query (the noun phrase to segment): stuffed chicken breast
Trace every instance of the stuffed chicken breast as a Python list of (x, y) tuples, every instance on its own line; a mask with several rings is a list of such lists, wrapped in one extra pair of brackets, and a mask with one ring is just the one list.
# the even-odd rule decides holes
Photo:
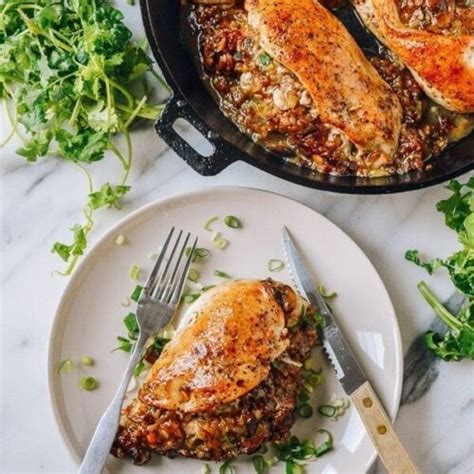
[[(355, 5), (361, 17), (369, 29), (405, 64), (409, 67), (416, 79), (431, 98), (450, 110), (461, 113), (474, 113), (474, 6), (472, 2), (435, 0), (430, 2), (398, 2), (394, 0), (356, 0)], [(411, 12), (405, 10), (404, 3), (412, 3)], [(405, 13), (406, 24), (402, 19), (400, 13)], [(399, 13), (397, 4), (401, 4)]]
[(307, 317), (310, 312), (308, 306), (289, 286), (269, 280), (237, 280), (220, 285), (208, 291), (189, 308), (185, 317), (185, 323), (168, 344), (152, 367), (136, 398), (123, 411), (120, 427), (112, 451), (116, 457), (130, 457), (138, 465), (149, 460), (153, 452), (172, 457), (179, 455), (207, 460), (221, 460), (255, 452), (266, 442), (286, 439), (295, 420), (295, 407), (304, 382), (302, 364), (309, 357), (311, 349), (317, 342), (315, 320)]
[(472, 128), (473, 118), (447, 110), (429, 98), (410, 70), (404, 64), (387, 52), (365, 54), (339, 20), (325, 6), (341, 2), (309, 0), (228, 0), (212, 6), (217, 0), (189, 0), (202, 3), (191, 7), (187, 11), (191, 34), (198, 47), (205, 79), (217, 97), (221, 109), (241, 130), (260, 145), (296, 165), (327, 174), (375, 177), (424, 169), (430, 166), (429, 159), (440, 153), (448, 144), (465, 136)]

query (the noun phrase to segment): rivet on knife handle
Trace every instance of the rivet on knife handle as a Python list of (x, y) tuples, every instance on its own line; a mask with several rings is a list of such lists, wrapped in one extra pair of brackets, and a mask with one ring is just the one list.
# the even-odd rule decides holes
[(360, 416), (364, 424), (376, 450), (387, 470), (392, 474), (419, 474), (419, 471), (411, 459), (394, 430), (389, 419), (369, 382), (365, 382), (350, 397)]

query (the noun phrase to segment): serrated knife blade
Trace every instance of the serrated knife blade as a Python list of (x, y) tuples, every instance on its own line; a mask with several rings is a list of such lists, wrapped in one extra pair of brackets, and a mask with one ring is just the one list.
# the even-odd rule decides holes
[(311, 304), (317, 308), (323, 318), (323, 345), (330, 361), (335, 369), (336, 375), (349, 398), (359, 414), (365, 426), (373, 444), (390, 474), (419, 474), (419, 471), (411, 459), (394, 430), (389, 418), (376, 394), (351, 350), (338, 325), (331, 310), (315, 285), (294, 242), (288, 229), (283, 227), (283, 245), (291, 275), (298, 290)]
[(308, 271), (289, 231), (285, 226), (283, 229), (283, 245), (292, 278), (298, 290), (313, 306), (317, 308), (324, 320), (323, 329), (323, 346), (342, 386), (347, 395), (350, 395), (366, 382), (367, 378), (350, 348), (339, 327), (335, 319), (331, 310), (317, 288)]

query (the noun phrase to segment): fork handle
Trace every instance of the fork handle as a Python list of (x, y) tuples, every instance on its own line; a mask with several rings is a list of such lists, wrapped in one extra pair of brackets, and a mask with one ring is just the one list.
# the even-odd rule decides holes
[(136, 342), (133, 352), (129, 360), (128, 365), (122, 379), (119, 387), (112, 401), (102, 416), (98, 424), (79, 469), (77, 474), (100, 474), (103, 469), (115, 438), (119, 424), (121, 409), (126, 391), (129, 385), (135, 366), (139, 363), (147, 338), (140, 330), (140, 335)]
[(350, 397), (362, 420), (377, 452), (386, 468), (390, 474), (419, 474), (419, 471), (400, 441), (382, 405), (369, 382), (364, 382)]

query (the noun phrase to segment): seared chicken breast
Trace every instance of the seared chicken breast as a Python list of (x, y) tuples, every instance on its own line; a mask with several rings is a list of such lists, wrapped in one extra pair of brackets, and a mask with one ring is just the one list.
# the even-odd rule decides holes
[[(428, 96), (449, 110), (461, 113), (474, 113), (474, 35), (464, 32), (457, 34), (428, 31), (407, 26), (401, 21), (395, 0), (356, 0), (355, 5), (359, 14), (367, 26), (411, 71)], [(464, 12), (458, 21), (472, 21), (472, 16)]]
[(130, 457), (138, 465), (149, 460), (153, 452), (172, 457), (179, 455), (208, 460), (227, 459), (257, 451), (264, 442), (286, 439), (294, 422), (297, 399), (303, 385), (303, 364), (317, 340), (316, 328), (304, 315), (308, 306), (289, 286), (269, 280), (237, 280), (220, 285), (205, 293), (187, 311), (185, 323), (168, 344), (152, 367), (136, 398), (123, 411), (120, 427), (112, 451), (116, 457)]
[(396, 96), (364, 55), (355, 41), (340, 22), (316, 0), (246, 0), (245, 6), (248, 11), (249, 24), (259, 31), (262, 48), (295, 74), (310, 94), (314, 102), (321, 120), (341, 131), (361, 150), (379, 153), (392, 158), (397, 149), (401, 125), (401, 106)]

